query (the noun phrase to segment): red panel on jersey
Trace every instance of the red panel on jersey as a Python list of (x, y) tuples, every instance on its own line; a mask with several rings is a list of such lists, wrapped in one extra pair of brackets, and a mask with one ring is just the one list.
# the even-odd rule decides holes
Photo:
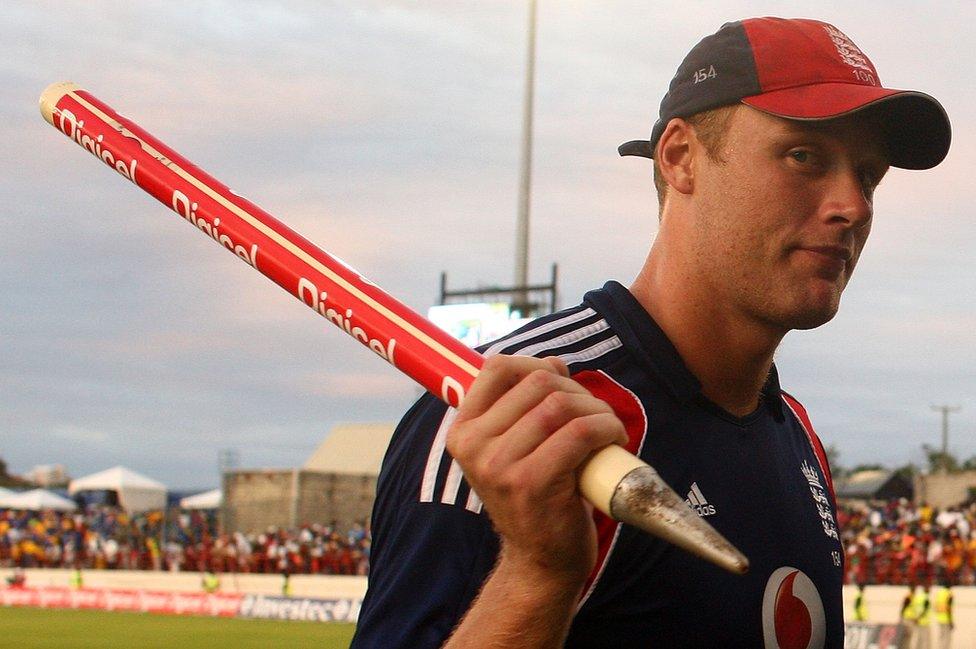
[[(647, 431), (647, 419), (643, 406), (634, 394), (602, 372), (586, 370), (573, 375), (573, 379), (582, 385), (594, 395), (609, 404), (624, 425), (628, 436), (628, 442), (625, 448), (634, 455), (638, 455)], [(613, 544), (619, 525), (617, 521), (594, 509), (593, 516), (597, 527), (598, 541), (598, 556), (596, 565), (586, 584), (583, 600), (589, 595), (601, 573)]]

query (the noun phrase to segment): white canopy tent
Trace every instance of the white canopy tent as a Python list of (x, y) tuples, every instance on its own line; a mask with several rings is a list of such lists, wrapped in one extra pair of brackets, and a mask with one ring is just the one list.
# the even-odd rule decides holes
[(119, 505), (129, 512), (135, 513), (166, 508), (166, 485), (121, 466), (117, 466), (100, 472), (71, 481), (67, 491), (73, 495), (82, 491), (116, 491)]
[(30, 491), (20, 493), (14, 492), (9, 492), (5, 495), (0, 495), (0, 508), (21, 509), (35, 511), (47, 510), (68, 511), (76, 509), (76, 504), (71, 500), (42, 489), (35, 489)]
[(216, 509), (220, 508), (222, 501), (222, 492), (219, 488), (209, 491), (182, 498), (179, 503), (182, 509), (201, 510)]

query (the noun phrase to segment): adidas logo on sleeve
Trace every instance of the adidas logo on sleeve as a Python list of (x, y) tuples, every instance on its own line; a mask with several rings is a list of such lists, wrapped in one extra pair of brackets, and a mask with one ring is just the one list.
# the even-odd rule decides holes
[(685, 502), (703, 518), (717, 513), (715, 507), (707, 502), (705, 497), (698, 486), (696, 481), (692, 485)]

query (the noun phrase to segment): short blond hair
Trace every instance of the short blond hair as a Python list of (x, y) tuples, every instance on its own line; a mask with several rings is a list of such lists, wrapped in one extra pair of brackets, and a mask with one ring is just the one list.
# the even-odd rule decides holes
[[(722, 161), (719, 152), (725, 141), (730, 120), (732, 116), (740, 104), (733, 104), (701, 112), (683, 119), (692, 126), (698, 139), (704, 147), (709, 158), (716, 161)], [(660, 171), (658, 160), (654, 158), (654, 184), (657, 191), (659, 203), (659, 215), (663, 208), (668, 186)]]

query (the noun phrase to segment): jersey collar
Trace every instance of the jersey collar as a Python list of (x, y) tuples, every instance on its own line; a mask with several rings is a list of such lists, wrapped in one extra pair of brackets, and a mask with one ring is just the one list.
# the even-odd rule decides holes
[[(625, 347), (635, 355), (640, 363), (664, 385), (675, 399), (682, 403), (695, 399), (705, 399), (701, 392), (701, 384), (687, 367), (673, 344), (665, 333), (628, 289), (616, 281), (611, 280), (604, 285), (603, 289), (589, 292), (584, 299), (600, 312), (624, 343)], [(774, 364), (761, 391), (763, 404), (780, 420), (783, 416), (783, 406), (777, 369)]]

